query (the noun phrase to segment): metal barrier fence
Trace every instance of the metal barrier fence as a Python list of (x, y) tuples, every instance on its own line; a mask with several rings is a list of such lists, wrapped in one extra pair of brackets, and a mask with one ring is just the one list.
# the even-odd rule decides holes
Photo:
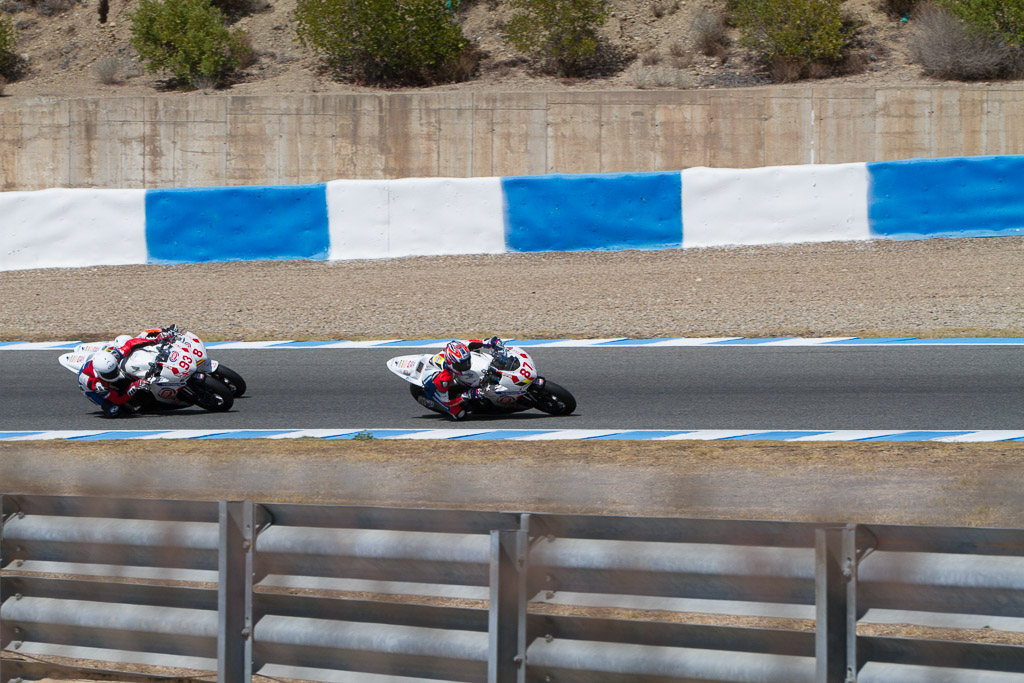
[[(819, 681), (1021, 681), (1024, 670), (1024, 646), (857, 634), (857, 620), (872, 608), (1024, 618), (1024, 530), (631, 517), (278, 504), (6, 495), (0, 529), (0, 682), (38, 677), (47, 656), (215, 671), (219, 681), (247, 681), (254, 675), (320, 681), (431, 680), (509, 682)], [(535, 598), (560, 592), (814, 605), (816, 631), (684, 623), (618, 616), (586, 616), (582, 610), (542, 613), (530, 607)], [(485, 590), (486, 607), (451, 605), (437, 598), (462, 585)], [(398, 598), (394, 593), (411, 593), (435, 598)]]

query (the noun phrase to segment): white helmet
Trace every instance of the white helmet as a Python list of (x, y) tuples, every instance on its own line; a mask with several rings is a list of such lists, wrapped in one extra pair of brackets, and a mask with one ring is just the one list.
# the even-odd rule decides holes
[(116, 337), (113, 341), (113, 345), (115, 348), (119, 348), (132, 338), (131, 335), (123, 334)]
[(118, 362), (114, 354), (108, 351), (102, 351), (95, 354), (92, 358), (92, 362), (93, 368), (97, 376), (101, 379), (109, 382), (118, 379), (119, 373)]

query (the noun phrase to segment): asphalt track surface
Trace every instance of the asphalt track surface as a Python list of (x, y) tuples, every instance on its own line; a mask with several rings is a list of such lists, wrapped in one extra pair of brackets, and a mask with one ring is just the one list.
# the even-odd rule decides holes
[(481, 417), (455, 424), (422, 408), (409, 397), (408, 384), (386, 370), (384, 361), (404, 351), (391, 349), (267, 350), (212, 350), (212, 356), (243, 375), (250, 389), (229, 413), (215, 414), (187, 409), (110, 421), (79, 393), (75, 376), (58, 364), (56, 351), (0, 351), (0, 371), (5, 389), (0, 396), (0, 430), (129, 429), (443, 428), (472, 426), (515, 429), (872, 429), (955, 430), (1018, 429), (1024, 424), (1024, 347), (939, 347), (615, 348), (538, 348), (531, 351), (542, 374), (573, 392), (579, 402), (575, 415), (554, 418), (535, 411), (499, 417)]

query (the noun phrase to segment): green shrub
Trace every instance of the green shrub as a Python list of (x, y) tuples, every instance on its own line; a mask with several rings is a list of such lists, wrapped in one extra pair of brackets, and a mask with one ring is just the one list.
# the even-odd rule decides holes
[(505, 26), (505, 36), (513, 47), (532, 58), (540, 60), (543, 69), (565, 76), (578, 76), (586, 74), (594, 69), (601, 56), (600, 51), (602, 44), (598, 31), (608, 16), (608, 7), (605, 0), (510, 0), (509, 6), (516, 12)]
[(970, 26), (984, 34), (999, 36), (1015, 47), (1024, 47), (1024, 3), (1019, 0), (937, 0), (936, 4), (962, 20)]
[(10, 76), (9, 70), (11, 69), (16, 61), (16, 56), (13, 51), (15, 47), (17, 36), (15, 27), (10, 17), (0, 15), (0, 76)]
[(392, 85), (406, 84), (415, 85), (464, 80), (470, 76), (475, 66), (476, 52), (453, 17), (453, 11), (439, 0), (299, 0), (294, 13), (297, 35), (302, 44), (324, 58), (332, 68), (362, 81)]
[(207, 0), (140, 0), (137, 10), (128, 16), (131, 22), (132, 44), (146, 64), (147, 71), (169, 70), (182, 85), (190, 88), (200, 84), (216, 84), (239, 64), (239, 54), (245, 52), (241, 30), (232, 31), (226, 26), (224, 15)]
[(850, 22), (845, 21), (840, 8), (843, 0), (733, 0), (732, 5), (734, 23), (741, 31), (743, 44), (754, 50), (778, 80), (791, 80), (814, 73), (823, 73), (822, 65), (839, 65), (856, 29)]

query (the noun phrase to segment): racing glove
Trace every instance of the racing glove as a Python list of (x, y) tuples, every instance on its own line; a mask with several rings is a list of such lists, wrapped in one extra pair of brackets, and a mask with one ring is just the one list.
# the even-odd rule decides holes
[(159, 343), (163, 343), (174, 339), (178, 329), (176, 324), (173, 324), (168, 327), (162, 328), (156, 338)]
[(139, 391), (147, 387), (149, 383), (144, 380), (135, 380), (129, 387), (125, 393), (129, 396), (133, 396)]
[(483, 345), (488, 348), (492, 348), (500, 350), (504, 350), (504, 343), (498, 336), (494, 336), (490, 339)]

